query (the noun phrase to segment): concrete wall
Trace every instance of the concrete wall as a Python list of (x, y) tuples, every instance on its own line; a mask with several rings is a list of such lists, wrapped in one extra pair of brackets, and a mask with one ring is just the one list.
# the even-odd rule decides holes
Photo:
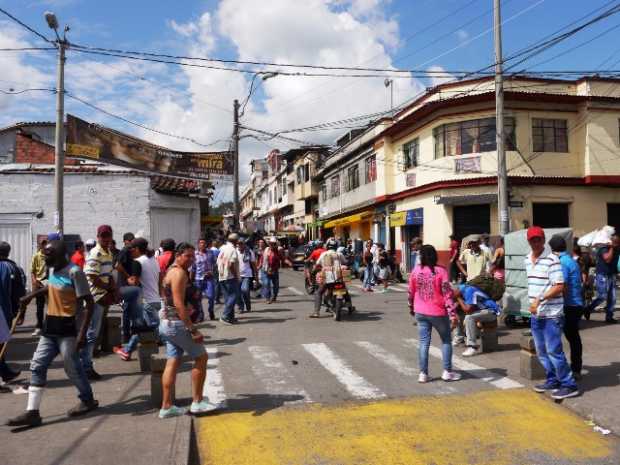
[[(95, 237), (97, 226), (110, 223), (114, 231), (114, 237), (118, 244), (122, 244), (122, 233), (129, 231), (136, 232), (142, 230), (145, 237), (150, 238), (150, 219), (149, 212), (151, 207), (192, 209), (192, 237), (198, 237), (200, 230), (200, 212), (198, 199), (159, 194), (150, 189), (150, 180), (145, 177), (122, 175), (66, 174), (64, 179), (65, 187), (64, 207), (65, 211), (65, 233), (70, 234), (79, 234), (84, 240)], [(53, 174), (0, 174), (0, 215), (8, 213), (26, 213), (32, 215), (32, 227), (33, 245), (38, 234), (46, 234), (54, 230), (54, 215)], [(44, 215), (39, 219), (34, 216), (39, 211)]]

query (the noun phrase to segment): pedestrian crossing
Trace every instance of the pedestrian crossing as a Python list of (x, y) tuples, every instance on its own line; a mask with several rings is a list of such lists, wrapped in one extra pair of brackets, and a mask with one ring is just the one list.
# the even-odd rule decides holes
[[(443, 395), (482, 389), (511, 389), (523, 387), (520, 383), (457, 356), (453, 356), (453, 367), (464, 374), (464, 380), (456, 383), (446, 383), (437, 379), (441, 371), (441, 349), (430, 346), (431, 374), (435, 374), (435, 381), (424, 385), (417, 384), (417, 350), (420, 342), (413, 337), (394, 340), (377, 342), (366, 340), (355, 341), (317, 342), (280, 346), (249, 345), (236, 347), (234, 354), (220, 354), (217, 347), (206, 346), (209, 358), (204, 394), (219, 409), (227, 409), (228, 400), (240, 395), (247, 396), (249, 392), (264, 392), (275, 398), (286, 399), (283, 404), (293, 404), (319, 402), (335, 398), (357, 400), (378, 400), (395, 396), (426, 395)], [(228, 383), (226, 379), (230, 379), (230, 385), (236, 385), (237, 392), (227, 392)], [(220, 362), (220, 355), (235, 355), (225, 358), (224, 366)]]

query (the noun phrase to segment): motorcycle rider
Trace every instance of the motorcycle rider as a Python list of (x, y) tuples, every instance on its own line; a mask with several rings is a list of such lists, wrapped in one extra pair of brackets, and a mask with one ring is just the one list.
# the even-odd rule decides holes
[(338, 281), (343, 279), (342, 273), (342, 269), (346, 267), (346, 259), (342, 253), (337, 252), (337, 241), (333, 238), (329, 238), (325, 245), (327, 250), (321, 253), (314, 266), (312, 272), (320, 272), (321, 278), (319, 281), (319, 287), (315, 293), (314, 311), (309, 318), (320, 318), (320, 308), (322, 303), (323, 295)]

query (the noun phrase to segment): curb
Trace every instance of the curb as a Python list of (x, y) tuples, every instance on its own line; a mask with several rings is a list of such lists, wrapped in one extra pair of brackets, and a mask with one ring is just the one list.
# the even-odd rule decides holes
[[(176, 418), (175, 425), (170, 444), (168, 464), (173, 465), (190, 465), (190, 453), (194, 435), (193, 426), (193, 419), (188, 415), (184, 415)], [(196, 464), (200, 462), (192, 462)]]

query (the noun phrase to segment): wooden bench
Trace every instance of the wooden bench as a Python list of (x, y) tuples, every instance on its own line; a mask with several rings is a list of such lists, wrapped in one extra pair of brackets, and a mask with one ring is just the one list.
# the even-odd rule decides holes
[(480, 352), (485, 353), (496, 351), (498, 348), (498, 335), (497, 333), (498, 323), (496, 318), (495, 320), (487, 322), (478, 321), (476, 324), (480, 331)]

